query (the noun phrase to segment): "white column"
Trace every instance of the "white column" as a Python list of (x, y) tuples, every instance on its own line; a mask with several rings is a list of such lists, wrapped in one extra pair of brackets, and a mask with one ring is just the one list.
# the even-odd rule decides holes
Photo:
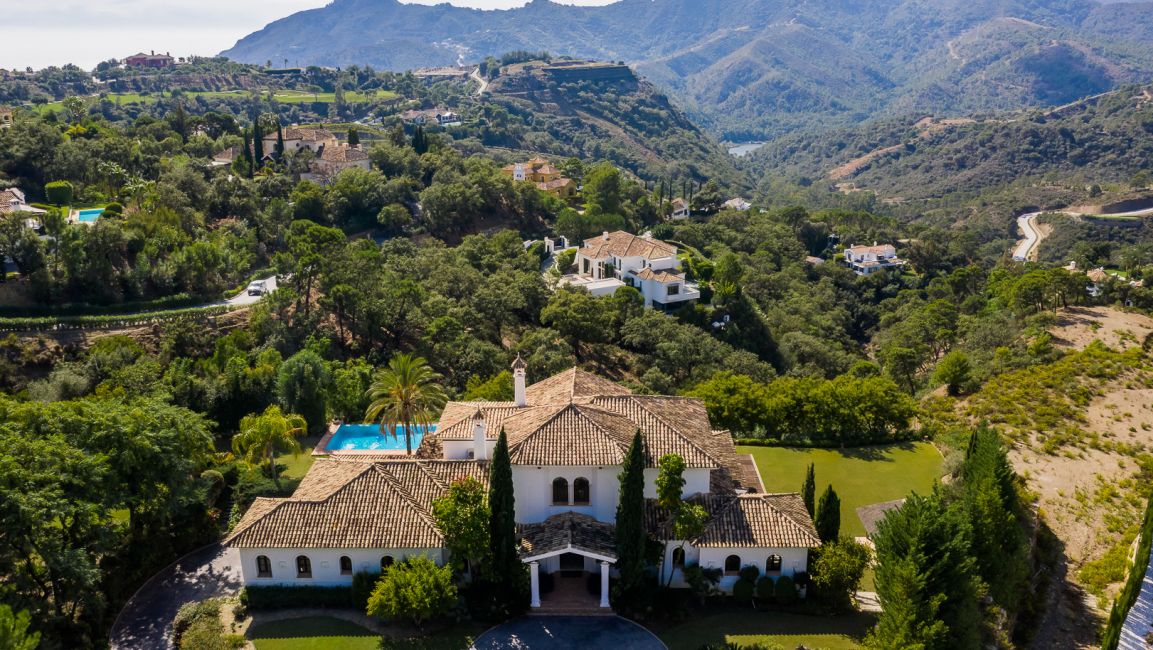
[(534, 608), (541, 608), (539, 580), (539, 562), (534, 561), (529, 563), (530, 567), (531, 599), (530, 607)]
[(602, 608), (610, 608), (609, 595), (609, 579), (610, 563), (606, 561), (600, 561), (601, 575), (601, 597), (599, 607)]

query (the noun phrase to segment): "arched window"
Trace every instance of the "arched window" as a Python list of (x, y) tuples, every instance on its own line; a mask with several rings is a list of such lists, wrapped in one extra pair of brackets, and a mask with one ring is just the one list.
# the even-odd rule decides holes
[(256, 558), (256, 563), (258, 571), (258, 577), (265, 578), (272, 578), (272, 573), (271, 562), (267, 556), (261, 555)]
[(296, 558), (297, 572), (297, 578), (311, 578), (312, 576), (310, 559), (306, 556), (302, 555)]
[(724, 574), (727, 576), (739, 575), (741, 566), (741, 560), (739, 556), (735, 555), (730, 555), (725, 559)]
[(677, 548), (673, 550), (672, 557), (672, 564), (674, 568), (684, 568), (685, 564), (685, 552), (683, 548)]
[(780, 573), (782, 566), (782, 558), (778, 555), (769, 555), (766, 565), (766, 573)]
[(382, 573), (388, 570), (396, 562), (392, 556), (384, 556), (381, 558), (380, 565), (381, 571)]
[(568, 481), (564, 478), (556, 478), (552, 484), (552, 499), (553, 505), (569, 505)]
[(590, 484), (588, 479), (582, 477), (574, 480), (573, 485), (573, 491), (574, 495), (573, 500), (575, 505), (590, 505)]
[(352, 562), (350, 557), (346, 556), (341, 556), (340, 561), (340, 571), (342, 575), (352, 575)]

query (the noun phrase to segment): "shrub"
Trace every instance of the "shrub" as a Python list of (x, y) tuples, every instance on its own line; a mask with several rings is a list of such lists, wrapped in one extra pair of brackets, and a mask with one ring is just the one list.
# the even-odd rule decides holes
[(203, 601), (187, 603), (180, 608), (173, 620), (173, 634), (174, 644), (178, 647), (183, 647), (182, 638), (191, 627), (199, 620), (219, 620), (220, 601), (213, 599)]
[(418, 627), (422, 627), (425, 622), (446, 615), (457, 601), (457, 592), (451, 567), (438, 567), (425, 556), (415, 556), (389, 570), (382, 580), (378, 583), (369, 600), (367, 611), (369, 615), (387, 619), (403, 618), (408, 620)]
[(70, 205), (73, 201), (74, 191), (72, 184), (67, 181), (55, 181), (45, 184), (45, 195), (49, 203), (58, 206)]
[(787, 606), (795, 603), (799, 599), (797, 588), (793, 579), (788, 576), (781, 576), (776, 582), (774, 592), (774, 596), (776, 600), (780, 605)]
[(756, 583), (756, 587), (755, 591), (757, 598), (761, 599), (767, 602), (774, 600), (775, 587), (775, 583), (773, 579), (767, 576), (762, 576)]
[(354, 608), (361, 612), (366, 610), (368, 601), (375, 587), (381, 576), (379, 573), (372, 573), (365, 571), (361, 571), (354, 574), (350, 594)]
[(290, 587), (278, 586), (256, 587), (249, 586), (243, 590), (240, 597), (243, 605), (252, 611), (298, 608), (325, 608), (342, 609), (353, 608), (355, 604), (352, 595), (352, 589), (348, 587)]
[(746, 565), (740, 570), (739, 575), (741, 580), (746, 581), (754, 585), (760, 576), (760, 571), (758, 567), (754, 565)]
[(735, 583), (733, 587), (733, 597), (734, 601), (740, 604), (746, 604), (751, 603), (755, 587), (755, 584), (742, 578)]

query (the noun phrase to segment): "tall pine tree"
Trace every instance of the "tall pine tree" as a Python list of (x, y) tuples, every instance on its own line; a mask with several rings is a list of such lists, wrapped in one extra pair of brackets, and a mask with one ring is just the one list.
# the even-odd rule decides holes
[(989, 586), (990, 594), (998, 604), (1013, 612), (1025, 598), (1030, 565), (1028, 541), (1021, 519), (1022, 508), (1016, 486), (1016, 478), (999, 435), (995, 430), (983, 427), (973, 433), (962, 472), (962, 496), (973, 534), (972, 555), (975, 559), (981, 577)]
[(840, 499), (830, 484), (822, 495), (816, 510), (815, 525), (822, 543), (828, 543), (836, 541), (839, 537), (840, 527)]
[(620, 477), (620, 491), (618, 507), (616, 513), (617, 563), (620, 579), (615, 597), (617, 610), (628, 611), (638, 598), (644, 586), (644, 579), (647, 537), (644, 520), (645, 499), (644, 489), (645, 450), (641, 434), (638, 429), (628, 450)]
[(801, 492), (805, 507), (811, 517), (815, 517), (815, 500), (816, 496), (815, 473), (815, 466), (811, 463), (807, 469), (806, 475)]
[(506, 433), (502, 428), (494, 451), (490, 473), (489, 505), (491, 510), (490, 521), (490, 574), (488, 578), (495, 586), (494, 595), (502, 601), (504, 613), (508, 617), (525, 611), (529, 600), (527, 571), (518, 555), (515, 516), (515, 502), (511, 462)]
[(263, 144), (263, 134), (260, 123), (260, 116), (258, 115), (253, 122), (253, 135), (254, 161), (256, 167), (262, 167), (264, 155)]
[(277, 133), (276, 156), (278, 160), (282, 160), (285, 153), (285, 146), (283, 126), (278, 123), (277, 128)]

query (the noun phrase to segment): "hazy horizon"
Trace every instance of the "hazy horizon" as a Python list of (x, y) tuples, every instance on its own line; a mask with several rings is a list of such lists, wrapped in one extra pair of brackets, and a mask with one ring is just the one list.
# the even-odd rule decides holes
[[(87, 3), (76, 0), (45, 0), (35, 4), (25, 4), (6, 9), (5, 21), (7, 34), (0, 42), (0, 68), (41, 68), (71, 64), (90, 70), (103, 60), (123, 58), (137, 52), (167, 52), (175, 56), (211, 56), (229, 48), (242, 38), (274, 21), (300, 11), (326, 6), (330, 0), (245, 0), (242, 4), (226, 0), (173, 0), (162, 4), (152, 0), (103, 0), (98, 3)], [(450, 4), (485, 9), (507, 9), (523, 6), (527, 0), (448, 0)], [(563, 4), (590, 5), (609, 4), (617, 0), (553, 0)], [(439, 4), (447, 0), (400, 0), (412, 4)]]

